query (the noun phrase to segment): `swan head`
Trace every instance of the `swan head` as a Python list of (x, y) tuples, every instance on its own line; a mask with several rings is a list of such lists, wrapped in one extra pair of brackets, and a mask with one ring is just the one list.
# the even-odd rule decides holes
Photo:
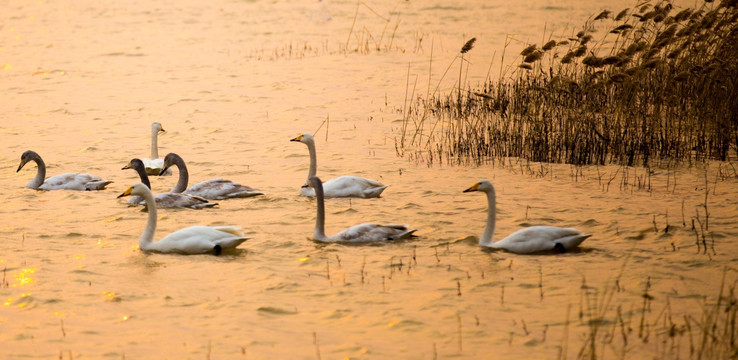
[(290, 140), (291, 141), (300, 142), (305, 144), (314, 143), (314, 139), (312, 135), (308, 133), (304, 133)]
[(122, 170), (128, 169), (132, 169), (136, 170), (143, 169), (145, 172), (145, 166), (141, 160), (137, 158), (135, 158), (130, 160), (128, 164), (123, 167)]
[(161, 124), (159, 122), (155, 122), (153, 123), (152, 124), (152, 131), (156, 133), (157, 134), (161, 132), (162, 133), (166, 132), (163, 128)]
[(171, 166), (176, 164), (178, 167), (180, 163), (184, 163), (183, 162), (182, 158), (178, 155), (174, 153), (170, 153), (165, 156), (164, 161), (160, 175), (164, 174)]
[(21, 158), (20, 163), (16, 171), (17, 172), (19, 172), (25, 165), (26, 164), (34, 159), (34, 157), (38, 157), (38, 156), (34, 151), (28, 150), (22, 154)]
[(479, 191), (487, 193), (494, 190), (493, 184), (489, 181), (485, 179), (486, 180), (481, 180), (465, 190), (462, 192), (468, 192)]
[(127, 189), (121, 194), (116, 198), (119, 198), (131, 195), (143, 196), (146, 192), (150, 193), (150, 191), (146, 185), (142, 183), (138, 182), (140, 183), (136, 183)]

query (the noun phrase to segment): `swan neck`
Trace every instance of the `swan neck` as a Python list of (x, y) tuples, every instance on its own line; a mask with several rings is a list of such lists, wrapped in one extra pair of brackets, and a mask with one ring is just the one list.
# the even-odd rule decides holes
[(43, 183), (45, 179), (46, 167), (44, 162), (41, 157), (34, 153), (32, 160), (36, 162), (37, 166), (37, 172), (34, 178), (27, 186), (34, 189), (38, 189)]
[(155, 128), (157, 127), (152, 126), (151, 137), (151, 159), (156, 159), (159, 157), (158, 154), (158, 129)]
[(326, 240), (325, 229), (325, 213), (324, 196), (322, 184), (318, 184), (315, 188), (315, 192), (317, 204), (317, 208), (316, 223), (313, 238), (316, 240)]
[(310, 141), (306, 143), (309, 151), (310, 160), (310, 164), (308, 178), (308, 182), (312, 177), (316, 176), (317, 170), (317, 158), (315, 145), (314, 141)]
[(495, 227), (496, 217), (496, 197), (494, 189), (486, 193), (487, 197), (488, 205), (488, 214), (485, 229), (480, 240), (480, 245), (484, 245), (489, 246), (493, 244), (493, 235)]
[(144, 168), (140, 167), (136, 167), (133, 169), (137, 172), (142, 183), (148, 187), (150, 190), (151, 188), (151, 187), (149, 179), (147, 174)]
[(174, 165), (178, 166), (179, 176), (178, 181), (174, 188), (170, 192), (177, 193), (181, 193), (185, 191), (187, 187), (188, 183), (188, 171), (186, 166), (184, 162), (180, 157), (176, 157), (174, 161)]
[(148, 218), (146, 226), (144, 231), (140, 238), (139, 245), (140, 250), (149, 250), (153, 244), (153, 239), (157, 223), (157, 212), (156, 203), (153, 195), (149, 190), (146, 193), (142, 195), (145, 201), (148, 212)]

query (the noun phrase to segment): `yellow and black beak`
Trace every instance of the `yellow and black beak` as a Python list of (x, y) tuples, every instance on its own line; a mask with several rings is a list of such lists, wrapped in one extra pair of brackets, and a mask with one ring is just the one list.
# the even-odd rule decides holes
[(124, 170), (127, 169), (131, 169), (132, 167), (132, 165), (130, 161), (129, 163), (120, 169)]
[(303, 136), (304, 135), (300, 135), (295, 138), (290, 140), (291, 141), (293, 141), (300, 142)]
[(134, 187), (129, 187), (129, 188), (125, 190), (122, 194), (117, 197), (117, 198), (121, 198), (122, 197), (131, 195), (133, 188)]
[(481, 183), (476, 183), (470, 187), (462, 192), (465, 192), (463, 193), (469, 192), (478, 191), (480, 184)]
[(20, 163), (16, 171), (17, 172), (19, 172), (24, 166), (27, 162), (25, 159), (21, 159)]
[(166, 133), (166, 130), (162, 127), (161, 126), (159, 132), (164, 133)]

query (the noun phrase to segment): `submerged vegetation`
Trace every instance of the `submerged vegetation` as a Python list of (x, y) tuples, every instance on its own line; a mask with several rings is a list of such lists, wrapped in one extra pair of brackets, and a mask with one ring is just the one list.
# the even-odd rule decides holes
[[(395, 139), (398, 156), (406, 155), (428, 162), (485, 162), (497, 158), (514, 157), (543, 162), (567, 163), (577, 165), (596, 164), (647, 165), (659, 160), (712, 159), (726, 160), (738, 145), (738, 0), (706, 1), (696, 8), (675, 9), (670, 2), (644, 2), (616, 13), (604, 11), (586, 22), (582, 30), (568, 38), (527, 46), (520, 55), (521, 62), (511, 75), (495, 81), (489, 80), (476, 89), (455, 89), (447, 94), (433, 93), (412, 102), (404, 111), (402, 133)], [(464, 66), (462, 54), (470, 50), (466, 45), (456, 57)]]
[[(735, 271), (725, 267), (717, 294), (707, 294), (695, 299), (695, 309), (700, 309), (701, 313), (680, 314), (672, 311), (671, 302), (679, 302), (680, 295), (658, 299), (651, 294), (651, 279), (647, 278), (638, 299), (633, 299), (631, 294), (622, 287), (624, 264), (619, 274), (601, 290), (588, 286), (584, 277), (582, 281), (578, 319), (580, 324), (585, 324), (588, 330), (580, 337), (582, 341), (576, 359), (591, 359), (606, 358), (605, 354), (624, 359), (649, 351), (651, 359), (738, 359), (738, 329), (735, 324), (738, 317), (738, 299), (736, 292), (736, 280), (728, 281), (728, 273)], [(564, 334), (559, 359), (566, 358), (567, 338)], [(566, 325), (567, 329), (570, 320), (567, 314)]]

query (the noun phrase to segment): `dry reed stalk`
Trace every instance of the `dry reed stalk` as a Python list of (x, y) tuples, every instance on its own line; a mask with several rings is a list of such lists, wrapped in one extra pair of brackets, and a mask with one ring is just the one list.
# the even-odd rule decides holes
[(318, 341), (317, 334), (314, 330), (313, 333), (313, 343), (315, 347), (316, 354), (316, 358), (319, 360), (322, 360), (321, 354)]

